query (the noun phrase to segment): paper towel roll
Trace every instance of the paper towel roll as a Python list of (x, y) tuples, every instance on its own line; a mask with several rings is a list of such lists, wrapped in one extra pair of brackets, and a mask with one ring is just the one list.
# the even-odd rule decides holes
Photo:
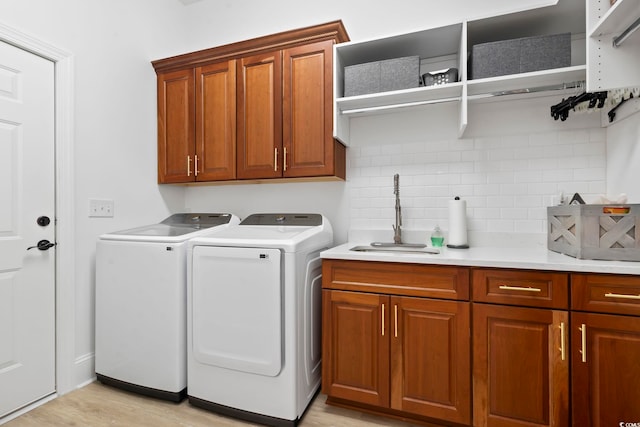
[(467, 237), (466, 214), (466, 201), (462, 200), (458, 197), (449, 201), (449, 233), (447, 246), (451, 248), (468, 248)]

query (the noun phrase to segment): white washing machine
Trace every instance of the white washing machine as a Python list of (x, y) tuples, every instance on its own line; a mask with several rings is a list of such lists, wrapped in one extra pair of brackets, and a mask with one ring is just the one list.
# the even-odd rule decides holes
[(186, 265), (187, 241), (191, 238), (220, 231), (231, 225), (239, 223), (239, 218), (231, 214), (197, 213), (174, 214), (158, 224), (102, 235), (97, 242), (96, 255), (96, 273), (95, 368), (97, 377), (101, 382), (146, 395), (174, 401), (181, 401), (186, 395)]
[(319, 387), (321, 376), (321, 251), (332, 246), (333, 234), (329, 221), (320, 214), (253, 214), (237, 225), (210, 236), (194, 239), (189, 242), (188, 267), (188, 399), (191, 404), (230, 416), (273, 426), (292, 426), (297, 424)]

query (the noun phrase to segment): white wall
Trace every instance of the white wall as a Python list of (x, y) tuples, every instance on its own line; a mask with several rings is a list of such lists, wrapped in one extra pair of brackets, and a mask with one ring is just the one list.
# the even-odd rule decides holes
[[(640, 204), (640, 113), (636, 112), (635, 114), (617, 121), (607, 129), (608, 142), (607, 147), (607, 156), (609, 163), (607, 170), (607, 194), (613, 197), (623, 193), (627, 195), (629, 202)], [(640, 100), (633, 100), (621, 107), (640, 111)]]
[[(169, 212), (183, 210), (185, 193), (179, 188), (156, 186), (156, 97), (155, 74), (149, 61), (168, 55), (169, 51), (186, 49), (181, 37), (185, 25), (184, 8), (177, 0), (96, 1), (76, 0), (3, 0), (0, 4), (0, 21), (5, 25), (72, 53), (74, 58), (75, 150), (76, 245), (75, 276), (75, 356), (76, 372), (71, 382), (82, 383), (93, 377), (94, 283), (94, 259), (96, 237), (102, 233), (157, 221), (166, 217)], [(106, 198), (115, 200), (115, 217), (111, 219), (88, 218), (88, 198)]]
[[(540, 229), (540, 210), (547, 198), (560, 189), (590, 193), (602, 191), (604, 132), (588, 117), (572, 117), (562, 125), (548, 118), (549, 100), (541, 101), (538, 110), (525, 103), (502, 103), (474, 107), (470, 113), (469, 133), (461, 140), (454, 138), (454, 115), (443, 106), (404, 115), (357, 119), (352, 126), (353, 146), (348, 151), (348, 180), (344, 182), (263, 184), (199, 187), (163, 186), (156, 185), (156, 86), (151, 60), (342, 18), (352, 40), (362, 40), (512, 10), (513, 0), (450, 0), (445, 7), (434, 1), (403, 0), (372, 4), (367, 0), (327, 0), (320, 2), (245, 0), (204, 0), (185, 7), (177, 0), (3, 0), (0, 4), (0, 22), (73, 53), (75, 60), (76, 293), (75, 297), (77, 384), (84, 382), (92, 377), (94, 273), (95, 240), (101, 233), (154, 222), (182, 209), (228, 211), (244, 216), (252, 212), (281, 210), (322, 212), (332, 220), (338, 241), (344, 240), (351, 224), (385, 226), (392, 222), (392, 195), (387, 190), (392, 173), (401, 173), (406, 220), (417, 228), (442, 219), (443, 211), (437, 209), (445, 198), (458, 193), (472, 197), (474, 215), (483, 219), (472, 224), (479, 229)], [(115, 200), (115, 216), (112, 220), (87, 218), (88, 198), (109, 198)], [(516, 200), (523, 201), (534, 211), (524, 224), (516, 221)], [(537, 152), (539, 147), (548, 154), (525, 162), (525, 173), (518, 175), (514, 165), (522, 166), (528, 153)], [(573, 174), (564, 176), (564, 166), (550, 153), (558, 145)], [(528, 196), (534, 185), (521, 186), (517, 180), (541, 180), (533, 197)], [(413, 159), (418, 153), (424, 160), (424, 169), (416, 173)], [(518, 6), (554, 3), (550, 0), (522, 0)], [(457, 171), (458, 155), (468, 169)], [(502, 206), (492, 213), (491, 206), (496, 201)], [(392, 165), (379, 164), (391, 157)], [(547, 160), (555, 164), (547, 170)]]

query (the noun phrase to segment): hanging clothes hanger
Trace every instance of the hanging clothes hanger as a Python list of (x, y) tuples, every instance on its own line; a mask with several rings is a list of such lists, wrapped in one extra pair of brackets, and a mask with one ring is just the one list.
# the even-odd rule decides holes
[(569, 111), (573, 110), (575, 111), (576, 106), (584, 102), (588, 102), (588, 108), (603, 108), (607, 95), (606, 91), (595, 92), (593, 93), (584, 91), (578, 95), (571, 96), (566, 99), (564, 99), (559, 103), (551, 107), (551, 116), (556, 120), (560, 119), (561, 121), (565, 121), (568, 117)]
[(634, 96), (633, 92), (629, 94), (629, 98), (622, 98), (622, 100), (614, 107), (608, 112), (609, 123), (612, 123), (615, 118), (616, 114), (616, 110), (620, 107), (626, 102), (634, 98)]

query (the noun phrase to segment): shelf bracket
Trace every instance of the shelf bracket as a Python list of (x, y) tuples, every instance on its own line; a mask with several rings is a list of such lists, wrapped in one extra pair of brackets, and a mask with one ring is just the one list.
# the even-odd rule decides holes
[(612, 43), (614, 48), (618, 48), (622, 43), (636, 31), (640, 28), (640, 18), (639, 18), (633, 23), (618, 36), (613, 38), (613, 43)]

